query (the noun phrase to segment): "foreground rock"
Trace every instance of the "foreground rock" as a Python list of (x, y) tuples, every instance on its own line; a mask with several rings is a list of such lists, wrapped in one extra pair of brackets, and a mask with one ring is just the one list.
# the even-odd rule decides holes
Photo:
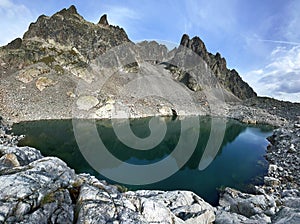
[(90, 175), (84, 174), (76, 175), (64, 162), (57, 158), (51, 157), (43, 157), (38, 150), (27, 147), (18, 148), (14, 147), (0, 146), (0, 223), (75, 223), (176, 223), (180, 224), (189, 223), (212, 223), (215, 219), (214, 208), (192, 192), (184, 191), (172, 191), (168, 192), (158, 191), (146, 191), (128, 192), (122, 193), (117, 186), (109, 185), (104, 181), (100, 181)]
[(220, 201), (220, 206), (223, 208), (218, 210), (216, 223), (228, 223), (229, 220), (233, 220), (232, 223), (250, 222), (269, 223), (271, 222), (271, 217), (278, 212), (278, 208), (276, 204), (275, 200), (272, 196), (268, 196), (267, 194), (256, 195), (246, 194), (230, 188), (226, 188), (222, 194)]
[(265, 193), (259, 186), (259, 188), (257, 188), (261, 191), (256, 194), (247, 194), (230, 188), (226, 188), (220, 197), (220, 205), (216, 213), (216, 218), (215, 223), (230, 223), (234, 224), (245, 223), (258, 223), (262, 224), (267, 223), (287, 223), (298, 224), (300, 221), (300, 196), (299, 191), (295, 189), (291, 190), (284, 190), (282, 195), (278, 196), (274, 194)]

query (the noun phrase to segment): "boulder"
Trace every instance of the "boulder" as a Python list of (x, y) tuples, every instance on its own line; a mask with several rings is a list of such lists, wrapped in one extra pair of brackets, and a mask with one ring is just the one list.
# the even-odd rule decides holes
[(99, 102), (97, 98), (93, 96), (80, 96), (77, 101), (76, 104), (78, 108), (78, 109), (82, 110), (86, 110), (87, 111), (96, 106)]
[(251, 219), (244, 216), (236, 213), (232, 213), (227, 211), (222, 210), (218, 210), (216, 213), (216, 217), (215, 224), (228, 224), (226, 223), (234, 224), (238, 224), (243, 223), (252, 224), (257, 223), (262, 224), (271, 223), (271, 218), (269, 217), (263, 216), (265, 217), (256, 217)]
[(272, 223), (277, 224), (287, 224), (285, 223), (292, 224), (299, 224), (300, 222), (300, 211), (299, 207), (297, 208), (292, 208), (284, 207), (273, 217), (272, 222)]
[(264, 179), (264, 184), (267, 186), (275, 187), (280, 185), (280, 183), (281, 183), (279, 179), (267, 176), (265, 176)]
[(51, 86), (55, 86), (53, 85), (57, 84), (57, 82), (47, 77), (39, 77), (37, 81), (36, 82), (36, 86), (41, 92), (46, 88)]

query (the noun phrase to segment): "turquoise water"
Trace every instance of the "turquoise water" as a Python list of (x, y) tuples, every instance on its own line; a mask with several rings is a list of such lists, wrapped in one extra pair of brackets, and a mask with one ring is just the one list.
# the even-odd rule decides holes
[[(171, 176), (163, 180), (156, 183), (144, 185), (124, 185), (131, 190), (143, 189), (174, 190), (192, 190), (207, 201), (214, 205), (218, 204), (218, 190), (226, 186), (233, 187), (245, 191), (250, 191), (252, 186), (256, 184), (262, 184), (263, 178), (267, 171), (267, 162), (264, 158), (265, 151), (268, 144), (266, 137), (271, 135), (272, 128), (268, 126), (248, 126), (233, 120), (228, 120), (226, 124), (226, 130), (222, 144), (216, 156), (206, 169), (202, 170), (197, 169), (208, 141), (211, 130), (211, 119), (203, 116), (200, 120), (200, 134), (197, 146), (191, 157), (188, 161), (181, 169)], [(90, 173), (100, 179), (104, 179), (111, 183), (118, 183), (101, 175), (91, 167), (82, 154), (77, 145), (71, 120), (52, 120), (46, 121), (22, 122), (13, 126), (13, 132), (16, 134), (25, 134), (26, 136), (18, 145), (23, 146), (27, 145), (37, 148), (46, 156), (56, 156), (62, 159), (72, 168), (79, 172)], [(130, 164), (140, 165), (153, 164), (166, 158), (173, 150), (177, 144), (180, 137), (181, 120), (166, 119), (167, 131), (162, 142), (152, 149), (148, 150), (138, 150), (130, 148), (117, 138), (110, 120), (103, 120), (97, 121), (97, 130), (104, 144), (115, 157)], [(130, 127), (134, 134), (140, 138), (144, 138), (150, 135), (149, 122), (150, 118), (130, 120)]]

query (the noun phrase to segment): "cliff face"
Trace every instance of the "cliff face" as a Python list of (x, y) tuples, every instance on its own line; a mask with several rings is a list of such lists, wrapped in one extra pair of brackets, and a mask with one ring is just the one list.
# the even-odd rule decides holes
[(181, 45), (190, 49), (200, 56), (208, 65), (216, 76), (218, 80), (226, 89), (230, 91), (236, 96), (241, 99), (245, 99), (250, 98), (258, 96), (253, 90), (247, 83), (242, 80), (237, 71), (233, 69), (231, 70), (227, 68), (226, 62), (225, 58), (221, 57), (220, 53), (216, 53), (216, 56), (208, 52), (205, 45), (202, 40), (198, 37), (193, 37), (191, 40), (188, 35), (184, 34), (181, 40), (180, 45)]

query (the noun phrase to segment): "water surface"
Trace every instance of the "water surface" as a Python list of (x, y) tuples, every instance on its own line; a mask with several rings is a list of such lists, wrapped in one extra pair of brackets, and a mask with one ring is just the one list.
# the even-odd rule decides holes
[[(226, 130), (222, 145), (213, 161), (206, 169), (201, 171), (198, 169), (199, 163), (205, 149), (211, 129), (211, 119), (203, 116), (200, 120), (200, 134), (197, 146), (193, 154), (186, 164), (177, 172), (165, 180), (152, 184), (139, 186), (131, 185), (126, 185), (130, 190), (143, 189), (175, 190), (192, 190), (211, 204), (217, 205), (218, 201), (218, 189), (227, 186), (248, 192), (253, 184), (262, 184), (263, 178), (267, 171), (267, 162), (264, 157), (265, 152), (268, 142), (265, 138), (271, 135), (272, 128), (268, 126), (248, 126), (233, 120), (226, 121)], [(13, 126), (13, 132), (16, 134), (24, 134), (27, 136), (18, 144), (21, 146), (31, 146), (40, 150), (44, 156), (57, 156), (63, 160), (78, 173), (90, 173), (100, 179), (105, 179), (111, 183), (116, 183), (101, 175), (92, 168), (82, 155), (77, 145), (71, 120), (52, 120), (48, 121), (44, 121), (22, 122)], [(152, 149), (143, 151), (130, 148), (121, 142), (117, 137), (113, 129), (109, 120), (103, 120), (97, 121), (97, 125), (98, 133), (105, 145), (114, 156), (121, 160), (131, 164), (142, 165), (154, 163), (163, 159), (170, 154), (178, 142), (180, 134), (181, 120), (177, 120), (167, 119), (167, 131), (163, 140), (159, 145)], [(135, 135), (141, 138), (147, 137), (150, 133), (148, 123), (150, 118), (130, 120), (130, 126)]]

